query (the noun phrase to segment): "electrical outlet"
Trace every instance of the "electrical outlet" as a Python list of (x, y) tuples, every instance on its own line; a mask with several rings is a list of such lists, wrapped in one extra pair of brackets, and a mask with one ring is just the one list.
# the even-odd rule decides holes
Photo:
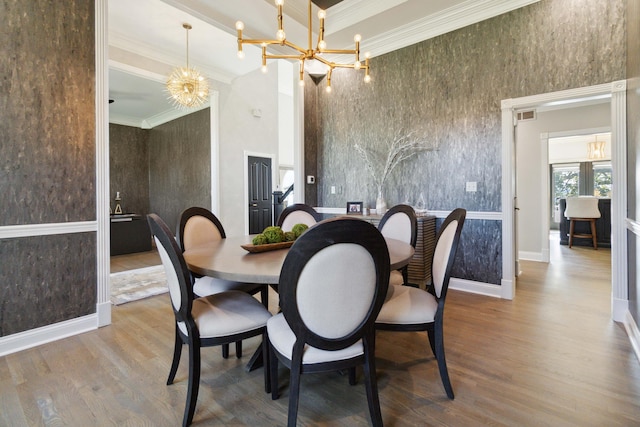
[(308, 175), (307, 178), (307, 184), (315, 184), (315, 177), (311, 175)]
[(335, 186), (331, 186), (331, 194), (336, 194), (336, 188)]
[(477, 182), (466, 182), (466, 191), (469, 192), (476, 192), (477, 190)]

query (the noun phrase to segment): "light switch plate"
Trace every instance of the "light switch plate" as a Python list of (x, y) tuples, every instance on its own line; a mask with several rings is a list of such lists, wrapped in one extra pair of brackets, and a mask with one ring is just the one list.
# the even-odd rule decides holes
[(477, 182), (466, 182), (466, 191), (469, 192), (476, 192), (477, 190)]

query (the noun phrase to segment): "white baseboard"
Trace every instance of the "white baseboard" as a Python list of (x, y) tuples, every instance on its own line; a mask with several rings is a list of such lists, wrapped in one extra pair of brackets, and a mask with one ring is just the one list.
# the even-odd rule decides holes
[(501, 298), (501, 286), (497, 285), (474, 281), (464, 279), (454, 278), (453, 277), (450, 279), (449, 288), (451, 289), (498, 298)]
[(111, 324), (111, 310), (113, 306), (111, 301), (108, 301), (97, 305), (97, 326), (100, 327), (107, 326)]
[(0, 338), (0, 356), (2, 356), (20, 351), (54, 341), (79, 334), (88, 331), (97, 329), (97, 314), (90, 315), (46, 326), (19, 333), (14, 334)]
[(629, 337), (632, 346), (638, 360), (640, 363), (640, 331), (631, 314), (629, 311), (627, 311), (624, 323), (625, 329)]
[(518, 256), (520, 260), (526, 260), (530, 261), (543, 262), (544, 258), (543, 254), (539, 252), (535, 252), (519, 251)]
[(612, 319), (617, 322), (625, 323), (627, 319), (627, 316), (629, 312), (629, 307), (628, 300), (616, 298), (612, 298), (612, 305), (611, 307)]

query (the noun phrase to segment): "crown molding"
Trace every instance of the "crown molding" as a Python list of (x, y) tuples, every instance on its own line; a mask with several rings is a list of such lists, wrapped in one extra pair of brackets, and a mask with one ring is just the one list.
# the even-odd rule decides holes
[(160, 83), (164, 84), (167, 80), (167, 76), (162, 74), (157, 73), (143, 69), (124, 63), (112, 60), (108, 60), (108, 65), (109, 69), (111, 69), (123, 72), (139, 77), (143, 78)]
[[(130, 38), (116, 31), (110, 31), (109, 36), (109, 45), (129, 52), (135, 52), (135, 54), (164, 64), (173, 69), (181, 64), (176, 64), (176, 55), (160, 50), (156, 47)], [(216, 68), (204, 66), (196, 61), (190, 61), (192, 66), (202, 72), (207, 78), (221, 82), (229, 85), (235, 76)], [(165, 75), (162, 80), (167, 80)]]
[(374, 37), (367, 39), (367, 49), (373, 57), (384, 54), (473, 24), (540, 1), (541, 0), (469, 0), (459, 5), (446, 9), (439, 13), (428, 16)]
[(142, 126), (145, 120), (131, 117), (126, 115), (117, 114), (109, 113), (109, 124), (113, 124), (133, 127), (146, 129)]
[(407, 2), (407, 0), (351, 0), (353, 1), (339, 3), (329, 9), (325, 23), (325, 34), (327, 35), (335, 33), (350, 26), (384, 12), (403, 3)]
[(151, 129), (179, 118), (210, 107), (210, 102), (208, 102), (199, 107), (187, 110), (172, 108), (147, 118), (135, 118), (130, 116), (117, 114), (110, 114), (108, 123), (146, 129)]
[(193, 113), (210, 107), (210, 100), (199, 107), (186, 110), (182, 109), (174, 108), (171, 109), (147, 118), (141, 123), (141, 128), (146, 129), (150, 129), (179, 118)]

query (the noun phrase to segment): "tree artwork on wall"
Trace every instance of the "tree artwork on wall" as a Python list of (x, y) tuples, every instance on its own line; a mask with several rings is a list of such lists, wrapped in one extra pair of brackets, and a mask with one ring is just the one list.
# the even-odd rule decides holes
[(383, 214), (386, 210), (386, 204), (383, 194), (383, 188), (387, 179), (396, 166), (421, 152), (437, 151), (437, 147), (436, 143), (427, 141), (425, 137), (418, 137), (415, 132), (404, 133), (399, 131), (393, 139), (385, 141), (381, 146), (383, 149), (374, 149), (368, 146), (366, 147), (360, 144), (355, 144), (354, 148), (358, 154), (363, 160), (366, 168), (371, 175), (378, 191), (376, 205), (376, 213)]

